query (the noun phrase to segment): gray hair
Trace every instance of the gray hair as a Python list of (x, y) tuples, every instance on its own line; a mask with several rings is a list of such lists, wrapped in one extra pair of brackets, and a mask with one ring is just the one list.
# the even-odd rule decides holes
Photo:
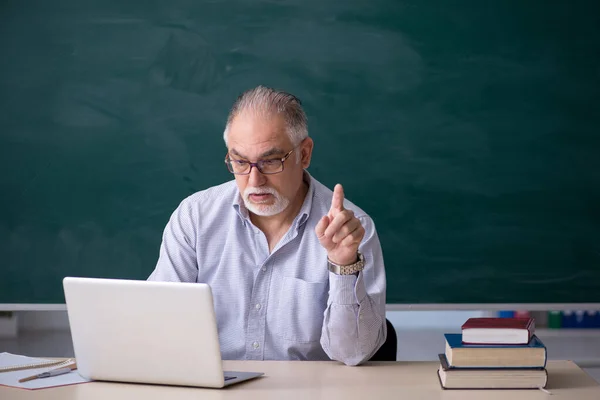
[(236, 99), (230, 111), (223, 137), (226, 144), (230, 126), (234, 118), (243, 112), (252, 112), (257, 115), (268, 117), (279, 114), (284, 118), (286, 126), (286, 131), (293, 146), (297, 146), (301, 141), (308, 137), (307, 118), (301, 104), (300, 100), (293, 95), (282, 91), (278, 91), (264, 86), (258, 86), (243, 93)]

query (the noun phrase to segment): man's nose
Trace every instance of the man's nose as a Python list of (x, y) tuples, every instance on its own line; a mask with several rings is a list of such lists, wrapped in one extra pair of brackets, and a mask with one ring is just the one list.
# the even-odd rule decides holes
[(248, 183), (251, 186), (255, 187), (264, 185), (266, 181), (266, 179), (265, 175), (260, 172), (256, 166), (252, 166), (249, 176)]

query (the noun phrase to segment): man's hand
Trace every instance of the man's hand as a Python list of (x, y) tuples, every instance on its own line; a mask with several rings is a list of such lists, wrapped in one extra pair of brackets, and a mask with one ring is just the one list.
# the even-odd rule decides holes
[(334, 189), (333, 197), (330, 210), (328, 214), (322, 217), (314, 230), (322, 246), (327, 250), (328, 258), (333, 262), (340, 265), (347, 265), (357, 262), (357, 257), (358, 247), (364, 236), (365, 231), (361, 223), (354, 215), (353, 211), (344, 209), (343, 205), (344, 197), (343, 188), (341, 184), (337, 184)]

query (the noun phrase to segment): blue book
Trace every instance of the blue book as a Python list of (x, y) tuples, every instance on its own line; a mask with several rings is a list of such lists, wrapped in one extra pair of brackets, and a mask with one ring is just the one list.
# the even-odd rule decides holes
[(600, 321), (600, 311), (590, 310), (585, 312), (583, 326), (586, 328), (596, 328), (600, 327), (599, 321)]
[(545, 346), (537, 336), (533, 335), (529, 343), (521, 345), (512, 345), (466, 344), (462, 343), (462, 334), (444, 334), (446, 341), (446, 349), (445, 354), (449, 367), (472, 368), (545, 368), (547, 359), (547, 351)]
[(498, 311), (497, 315), (498, 315), (499, 318), (513, 318), (515, 315), (514, 311)]

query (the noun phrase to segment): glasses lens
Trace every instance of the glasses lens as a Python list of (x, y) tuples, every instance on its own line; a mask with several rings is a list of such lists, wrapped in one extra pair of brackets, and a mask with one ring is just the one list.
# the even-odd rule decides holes
[(283, 165), (280, 159), (272, 159), (270, 160), (262, 160), (258, 162), (259, 169), (262, 173), (267, 174), (271, 174), (281, 172), (283, 168), (282, 169)]
[(234, 160), (228, 159), (226, 162), (229, 171), (235, 174), (241, 174), (246, 173), (249, 169), (249, 163), (245, 161), (241, 160)]

